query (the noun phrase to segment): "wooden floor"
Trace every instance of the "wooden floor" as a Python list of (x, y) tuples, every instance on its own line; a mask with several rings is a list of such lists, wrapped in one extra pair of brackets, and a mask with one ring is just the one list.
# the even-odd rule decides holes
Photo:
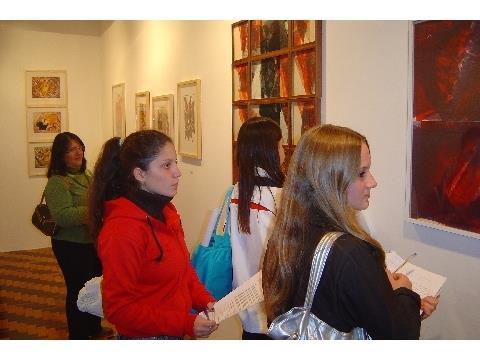
[[(65, 299), (66, 291), (63, 278), (51, 248), (0, 253), (0, 339), (68, 339), (67, 327), (65, 313)], [(104, 320), (101, 325), (111, 329), (111, 325)]]

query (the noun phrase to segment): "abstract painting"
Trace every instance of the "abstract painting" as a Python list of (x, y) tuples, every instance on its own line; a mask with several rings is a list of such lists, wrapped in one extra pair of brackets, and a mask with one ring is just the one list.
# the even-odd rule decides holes
[(149, 129), (151, 128), (149, 113), (150, 109), (150, 93), (148, 90), (143, 92), (137, 92), (135, 95), (135, 114), (137, 127), (137, 131)]
[(27, 124), (28, 142), (40, 142), (53, 141), (56, 135), (67, 130), (68, 123), (67, 118), (67, 108), (27, 108)]
[(233, 34), (232, 32), (233, 40), (233, 59), (234, 61), (242, 59), (248, 56), (248, 20), (237, 25), (233, 26)]
[(315, 41), (315, 20), (294, 20), (293, 33), (293, 40), (294, 46), (298, 46), (313, 42)]
[(174, 141), (174, 96), (171, 94), (167, 95), (152, 97), (152, 128), (161, 132), (167, 135)]
[(313, 101), (297, 101), (292, 103), (292, 144), (296, 146), (304, 132), (310, 128), (316, 125), (315, 114), (315, 105)]
[(480, 33), (480, 21), (427, 21), (413, 23), (413, 95), (410, 212), (410, 218), (425, 220), (448, 227), (447, 231), (461, 230), (479, 235), (480, 231)]
[(28, 143), (28, 156), (29, 172), (29, 176), (46, 176), (46, 174), (50, 160), (52, 143)]
[(305, 51), (300, 51), (294, 54), (293, 83), (293, 95), (310, 95), (315, 94), (315, 69), (316, 63), (315, 54), (315, 50), (307, 50)]
[(200, 114), (200, 100), (201, 82), (199, 79), (183, 82), (177, 84), (177, 96), (179, 123), (179, 135), (178, 150), (181, 155), (197, 159), (201, 159), (201, 137)]
[(288, 56), (280, 56), (278, 57), (269, 58), (258, 61), (252, 63), (251, 85), (252, 99), (257, 99), (277, 97), (284, 97), (288, 96), (288, 75), (289, 61)]
[(67, 94), (66, 71), (56, 70), (35, 71), (27, 70), (26, 73), (26, 107), (63, 107), (67, 106)]
[(120, 83), (112, 86), (112, 109), (113, 131), (113, 137), (119, 137), (124, 138), (126, 135), (126, 123), (125, 100), (125, 83)]
[(251, 46), (252, 56), (258, 55), (273, 51), (282, 49), (288, 46), (288, 20), (255, 20), (251, 22), (252, 31), (251, 38)]

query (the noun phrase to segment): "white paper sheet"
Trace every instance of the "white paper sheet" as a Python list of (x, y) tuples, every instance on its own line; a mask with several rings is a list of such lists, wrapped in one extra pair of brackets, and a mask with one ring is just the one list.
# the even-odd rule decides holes
[(262, 286), (262, 274), (260, 270), (253, 276), (227, 295), (214, 304), (215, 312), (209, 312), (209, 318), (217, 323), (218, 323), (234, 315), (235, 315), (249, 307), (259, 303), (264, 300)]
[[(427, 296), (436, 296), (445, 282), (447, 278), (437, 274), (426, 270), (407, 261), (397, 272), (406, 275), (412, 283), (412, 290), (419, 294), (421, 299)], [(392, 272), (405, 261), (396, 252), (392, 251), (386, 253), (386, 267)]]

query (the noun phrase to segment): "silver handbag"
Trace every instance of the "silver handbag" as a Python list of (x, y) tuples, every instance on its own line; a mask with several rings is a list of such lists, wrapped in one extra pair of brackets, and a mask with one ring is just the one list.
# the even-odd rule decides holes
[(329, 232), (323, 236), (316, 248), (311, 267), (306, 297), (303, 307), (295, 307), (274, 319), (269, 328), (267, 334), (270, 338), (281, 340), (365, 340), (370, 338), (363, 328), (355, 328), (350, 333), (340, 332), (320, 319), (310, 312), (316, 290), (322, 275), (325, 264), (334, 241), (344, 233), (340, 232)]

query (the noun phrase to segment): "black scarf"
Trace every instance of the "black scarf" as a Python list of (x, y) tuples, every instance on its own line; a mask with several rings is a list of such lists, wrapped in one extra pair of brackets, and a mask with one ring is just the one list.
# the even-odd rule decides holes
[(164, 207), (174, 198), (158, 194), (151, 193), (143, 190), (135, 189), (128, 192), (128, 193), (124, 196), (138, 206), (148, 214), (156, 219), (161, 221), (165, 223), (165, 217), (163, 213)]

